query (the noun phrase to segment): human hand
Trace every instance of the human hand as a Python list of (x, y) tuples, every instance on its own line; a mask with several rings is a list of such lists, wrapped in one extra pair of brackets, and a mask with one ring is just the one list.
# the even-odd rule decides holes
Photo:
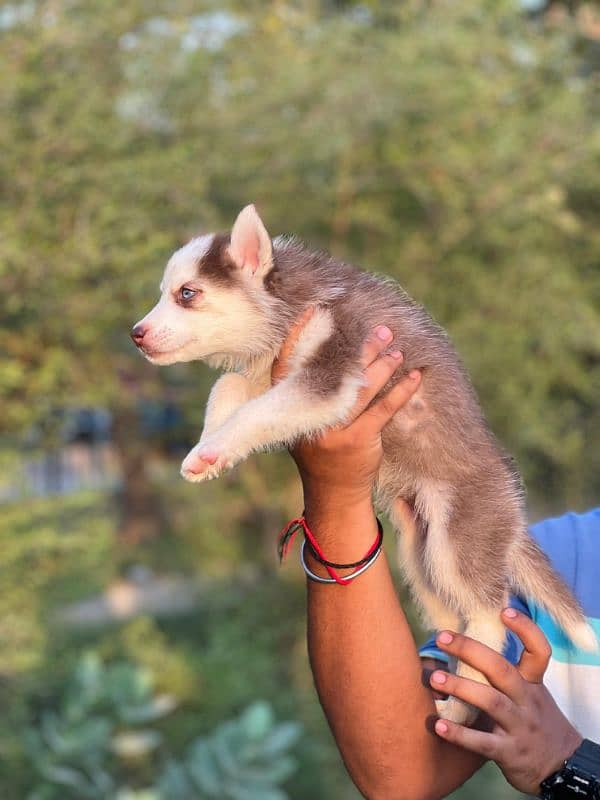
[(560, 768), (582, 742), (582, 737), (562, 713), (542, 682), (551, 654), (551, 648), (542, 631), (531, 619), (513, 609), (505, 609), (502, 615), (503, 623), (520, 638), (525, 648), (518, 665), (514, 666), (502, 656), (484, 645), (460, 634), (444, 631), (437, 636), (437, 643), (440, 648), (482, 672), (490, 682), (490, 686), (437, 670), (430, 677), (431, 686), (437, 691), (453, 695), (481, 709), (491, 718), (491, 729), (486, 731), (468, 728), (445, 720), (438, 720), (435, 725), (435, 732), (445, 740), (495, 761), (510, 784), (520, 791), (535, 795), (539, 794), (541, 781)]
[[(348, 423), (331, 429), (317, 438), (298, 442), (291, 451), (301, 474), (306, 498), (331, 497), (332, 492), (342, 499), (345, 505), (362, 502), (366, 499), (370, 504), (373, 483), (383, 455), (381, 437), (381, 431), (397, 411), (408, 402), (420, 384), (421, 372), (413, 370), (373, 404), (372, 401), (403, 362), (402, 352), (397, 351), (384, 355), (380, 354), (392, 343), (392, 333), (386, 326), (378, 326), (362, 348), (361, 361), (365, 377), (365, 384), (362, 388)], [(272, 373), (274, 383), (286, 375), (286, 365), (304, 326), (310, 317), (310, 311), (300, 318), (286, 340)]]

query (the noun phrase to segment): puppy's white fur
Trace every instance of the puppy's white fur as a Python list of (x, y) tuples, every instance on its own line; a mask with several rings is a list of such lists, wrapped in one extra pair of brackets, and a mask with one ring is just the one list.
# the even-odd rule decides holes
[[(519, 478), (485, 424), (472, 387), (444, 332), (395, 284), (303, 248), (294, 238), (281, 237), (271, 240), (253, 205), (241, 211), (229, 236), (214, 234), (195, 238), (170, 257), (161, 285), (161, 299), (138, 325), (144, 336), (135, 340), (146, 357), (157, 365), (199, 359), (228, 371), (211, 390), (201, 439), (182, 463), (182, 473), (190, 482), (211, 479), (254, 452), (290, 444), (301, 436), (314, 435), (348, 418), (364, 380), (358, 359), (363, 341), (376, 324), (387, 324), (394, 332), (394, 346), (403, 349), (405, 369), (425, 369), (420, 389), (382, 432), (384, 456), (377, 480), (377, 498), (399, 531), (401, 557), (408, 581), (428, 623), (435, 628), (459, 629), (500, 652), (506, 634), (498, 616), (509, 590), (532, 598), (552, 614), (576, 644), (591, 650), (598, 645), (576, 601), (527, 533)], [(307, 306), (317, 309), (303, 330), (291, 358), (288, 376), (271, 388), (271, 367), (292, 324)], [(446, 717), (460, 723), (473, 718), (473, 710), (454, 699), (439, 705)], [(485, 677), (460, 662), (457, 673), (483, 682)], [(412, 503), (419, 523), (416, 527), (405, 501)]]
[[(264, 316), (254, 299), (259, 278), (253, 275), (246, 276), (245, 281), (235, 290), (227, 289), (203, 280), (198, 276), (197, 265), (212, 243), (214, 235), (207, 235), (193, 239), (170, 258), (160, 285), (161, 295), (159, 302), (137, 325), (147, 330), (143, 348), (145, 356), (153, 363), (163, 365), (192, 360), (205, 360), (215, 367), (232, 367), (252, 361), (252, 355), (270, 344), (264, 322)], [(184, 284), (197, 288), (202, 294), (201, 315), (190, 315), (189, 309), (179, 306), (175, 300), (176, 294)]]

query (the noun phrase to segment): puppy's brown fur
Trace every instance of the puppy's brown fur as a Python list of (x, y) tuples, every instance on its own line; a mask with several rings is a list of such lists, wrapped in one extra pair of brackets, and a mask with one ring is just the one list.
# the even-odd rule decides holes
[[(230, 233), (204, 237), (203, 245), (191, 243), (173, 256), (162, 283), (186, 282), (188, 273), (202, 285), (206, 304), (203, 318), (201, 302), (188, 319), (190, 344), (179, 345), (185, 335), (178, 334), (175, 360), (201, 358), (235, 372), (220, 379), (211, 393), (203, 437), (183, 463), (183, 475), (192, 481), (213, 477), (253, 451), (292, 443), (297, 437), (315, 434), (347, 417), (362, 383), (360, 355), (363, 344), (377, 325), (387, 325), (393, 333), (393, 347), (404, 354), (403, 373), (417, 367), (423, 373), (419, 390), (383, 431), (384, 456), (377, 480), (376, 498), (400, 532), (400, 550), (406, 575), (427, 622), (434, 628), (457, 627), (496, 650), (502, 650), (505, 632), (498, 615), (511, 592), (526, 596), (548, 611), (578, 646), (595, 650), (597, 642), (575, 599), (527, 532), (521, 482), (511, 458), (501, 448), (486, 423), (468, 375), (443, 329), (396, 283), (308, 249), (293, 237), (270, 239), (253, 207), (245, 208)], [(289, 375), (277, 387), (269, 388), (269, 369), (294, 321), (311, 305), (319, 309), (302, 334)], [(158, 344), (176, 338), (163, 318), (172, 313), (158, 305), (144, 320)], [(473, 717), (466, 705), (452, 699), (439, 706), (445, 716), (461, 723)], [(220, 298), (221, 329), (210, 325), (211, 296)], [(416, 525), (407, 525), (398, 497), (409, 502), (415, 510)], [(198, 332), (204, 323), (223, 344), (212, 344)], [(158, 347), (146, 354), (163, 364), (170, 353)], [(482, 681), (486, 678), (461, 663), (458, 672)], [(223, 297), (231, 308), (223, 309)]]

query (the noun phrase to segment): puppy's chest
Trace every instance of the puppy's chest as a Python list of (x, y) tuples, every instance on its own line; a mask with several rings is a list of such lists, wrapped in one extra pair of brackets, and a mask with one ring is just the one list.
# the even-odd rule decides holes
[(273, 356), (269, 354), (261, 358), (256, 359), (245, 365), (240, 371), (247, 379), (254, 389), (253, 394), (254, 396), (265, 393), (271, 386), (272, 380), (271, 376), (273, 363)]

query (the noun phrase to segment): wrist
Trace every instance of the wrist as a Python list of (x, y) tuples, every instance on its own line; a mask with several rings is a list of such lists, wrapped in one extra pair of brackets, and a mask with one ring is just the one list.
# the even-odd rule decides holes
[(543, 783), (556, 773), (562, 769), (566, 761), (570, 759), (583, 742), (583, 738), (574, 727), (570, 726), (566, 733), (560, 747), (553, 755), (552, 761), (546, 766), (540, 779), (540, 784), (538, 790), (538, 796), (545, 796), (541, 790)]
[(343, 517), (347, 519), (367, 514), (373, 514), (372, 490), (370, 485), (334, 485), (320, 481), (303, 479), (304, 507), (307, 513), (321, 521), (326, 521), (330, 519)]
[[(330, 493), (323, 496), (305, 495), (305, 516), (307, 524), (323, 552), (327, 560), (342, 563), (352, 563), (363, 557), (376, 540), (378, 535), (377, 521), (370, 496), (364, 497), (355, 497), (344, 494), (339, 495)], [(317, 574), (323, 573), (324, 567), (314, 560), (306, 550), (307, 561)], [(344, 577), (344, 570), (339, 572)]]
[(377, 531), (376, 517), (371, 497), (349, 494), (345, 493), (331, 493), (326, 496), (304, 494), (304, 507), (305, 517), (309, 526), (318, 540), (329, 543), (346, 541), (350, 543), (368, 538), (373, 531)]

